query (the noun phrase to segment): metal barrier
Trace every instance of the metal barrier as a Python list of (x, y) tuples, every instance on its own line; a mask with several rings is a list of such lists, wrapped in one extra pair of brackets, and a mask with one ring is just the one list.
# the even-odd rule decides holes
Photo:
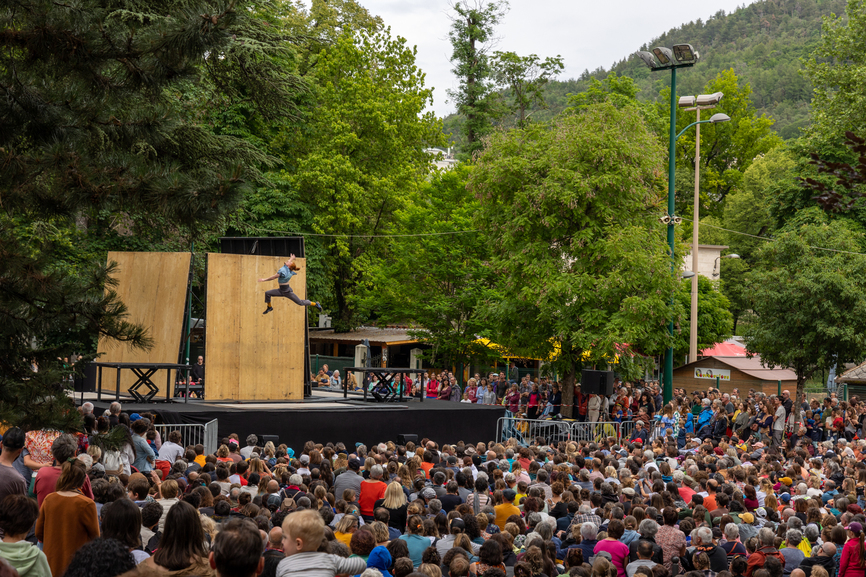
[(506, 416), (498, 419), (496, 437), (500, 442), (504, 442), (511, 438), (515, 438), (521, 446), (528, 446), (538, 437), (543, 437), (547, 443), (555, 443), (572, 440), (573, 436), (572, 427), (573, 423), (569, 422), (552, 420), (533, 420)]
[[(511, 438), (515, 438), (521, 446), (528, 446), (538, 437), (543, 437), (546, 443), (550, 444), (562, 441), (576, 441), (599, 442), (605, 438), (612, 437), (618, 439), (629, 439), (635, 429), (635, 421), (626, 421), (619, 423), (611, 421), (605, 422), (589, 422), (546, 420), (532, 420), (511, 416), (499, 417), (497, 425), (496, 440), (503, 443)], [(660, 437), (664, 436), (665, 426), (660, 423), (653, 423), (647, 429), (647, 443), (651, 442)]]
[(182, 439), (180, 445), (186, 447), (191, 445), (202, 444), (204, 447), (205, 454), (214, 454), (218, 448), (218, 421), (215, 419), (207, 423), (203, 424), (158, 424), (154, 426), (164, 443), (168, 438), (168, 434), (172, 431), (179, 431)]
[(496, 436), (497, 442), (504, 442), (513, 437), (521, 446), (527, 446), (540, 436), (549, 444), (557, 443), (561, 441), (578, 441), (598, 442), (607, 437), (621, 438), (625, 435), (630, 435), (634, 423), (561, 421), (555, 420), (533, 420), (510, 416), (498, 418)]

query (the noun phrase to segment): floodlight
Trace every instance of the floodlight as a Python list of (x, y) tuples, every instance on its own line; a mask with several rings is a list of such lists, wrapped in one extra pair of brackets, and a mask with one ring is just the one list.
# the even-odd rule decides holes
[(682, 108), (689, 108), (695, 106), (696, 100), (694, 96), (681, 96), (678, 102), (678, 106)]
[(670, 49), (665, 47), (655, 47), (652, 51), (662, 66), (667, 66), (672, 64), (673, 55)]
[(723, 113), (718, 113), (714, 115), (710, 118), (710, 122), (714, 123), (718, 123), (730, 121), (731, 120), (729, 116)]
[(651, 52), (645, 51), (640, 51), (636, 53), (644, 62), (648, 67), (652, 69), (657, 67), (657, 64), (655, 58)]
[(723, 92), (718, 92), (708, 95), (699, 95), (697, 98), (697, 106), (712, 106), (717, 105), (723, 96)]
[(694, 63), (697, 59), (696, 53), (690, 44), (678, 44), (673, 46), (673, 54), (678, 63), (684, 64), (689, 63)]
[(731, 254), (725, 255), (721, 258), (737, 259), (740, 259), (740, 256), (738, 254), (732, 253)]
[(695, 272), (687, 270), (683, 271), (680, 276), (681, 279), (686, 279), (691, 278), (695, 276)]

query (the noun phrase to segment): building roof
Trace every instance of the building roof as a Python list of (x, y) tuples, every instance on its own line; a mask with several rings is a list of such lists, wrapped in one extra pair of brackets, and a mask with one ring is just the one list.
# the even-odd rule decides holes
[(718, 357), (720, 356), (727, 357), (745, 357), (747, 356), (745, 347), (734, 342), (727, 341), (715, 344), (713, 347), (699, 351), (702, 356)]
[(836, 383), (866, 383), (866, 361), (846, 371), (834, 379)]
[(359, 344), (365, 339), (369, 339), (371, 344), (382, 345), (411, 344), (419, 341), (409, 335), (407, 328), (389, 328), (367, 327), (360, 327), (352, 331), (343, 333), (337, 333), (332, 329), (310, 331), (310, 341), (346, 342)]
[[(712, 358), (732, 368), (740, 371), (756, 379), (764, 381), (796, 381), (796, 374), (793, 370), (786, 368), (768, 368), (763, 366), (760, 356), (756, 355), (751, 358), (745, 357), (735, 357), (715, 356), (710, 358)], [(706, 357), (682, 367), (688, 367), (704, 361), (710, 357)]]

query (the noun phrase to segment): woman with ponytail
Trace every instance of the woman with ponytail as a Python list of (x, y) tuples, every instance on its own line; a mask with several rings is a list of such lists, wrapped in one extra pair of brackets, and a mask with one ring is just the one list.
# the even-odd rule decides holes
[(99, 525), (96, 506), (93, 500), (82, 493), (82, 486), (86, 477), (86, 469), (84, 463), (70, 456), (62, 465), (61, 472), (54, 491), (44, 498), (36, 525), (35, 535), (43, 544), (43, 550), (48, 560), (52, 575), (63, 575), (75, 552), (83, 545), (99, 536)]
[(407, 533), (398, 538), (406, 542), (409, 552), (409, 557), (412, 561), (413, 565), (416, 569), (422, 564), (422, 559), (424, 551), (431, 545), (431, 538), (423, 536), (424, 532), (423, 520), (421, 516), (417, 515), (412, 515), (407, 522)]
[(840, 561), (839, 570), (837, 577), (863, 577), (866, 566), (866, 549), (864, 549), (864, 533), (862, 525), (857, 522), (852, 522), (847, 526), (848, 540), (843, 547)]

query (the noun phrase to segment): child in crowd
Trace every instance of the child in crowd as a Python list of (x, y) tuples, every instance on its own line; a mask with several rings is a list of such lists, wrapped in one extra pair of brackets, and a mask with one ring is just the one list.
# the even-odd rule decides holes
[(325, 536), (325, 525), (321, 516), (314, 510), (302, 510), (288, 515), (283, 522), (282, 528), (283, 536), (282, 542), (285, 558), (279, 564), (276, 571), (277, 577), (287, 577), (293, 575), (302, 574), (306, 577), (334, 577), (338, 575), (357, 575), (364, 571), (367, 565), (366, 561), (360, 557), (345, 558), (317, 551)]

